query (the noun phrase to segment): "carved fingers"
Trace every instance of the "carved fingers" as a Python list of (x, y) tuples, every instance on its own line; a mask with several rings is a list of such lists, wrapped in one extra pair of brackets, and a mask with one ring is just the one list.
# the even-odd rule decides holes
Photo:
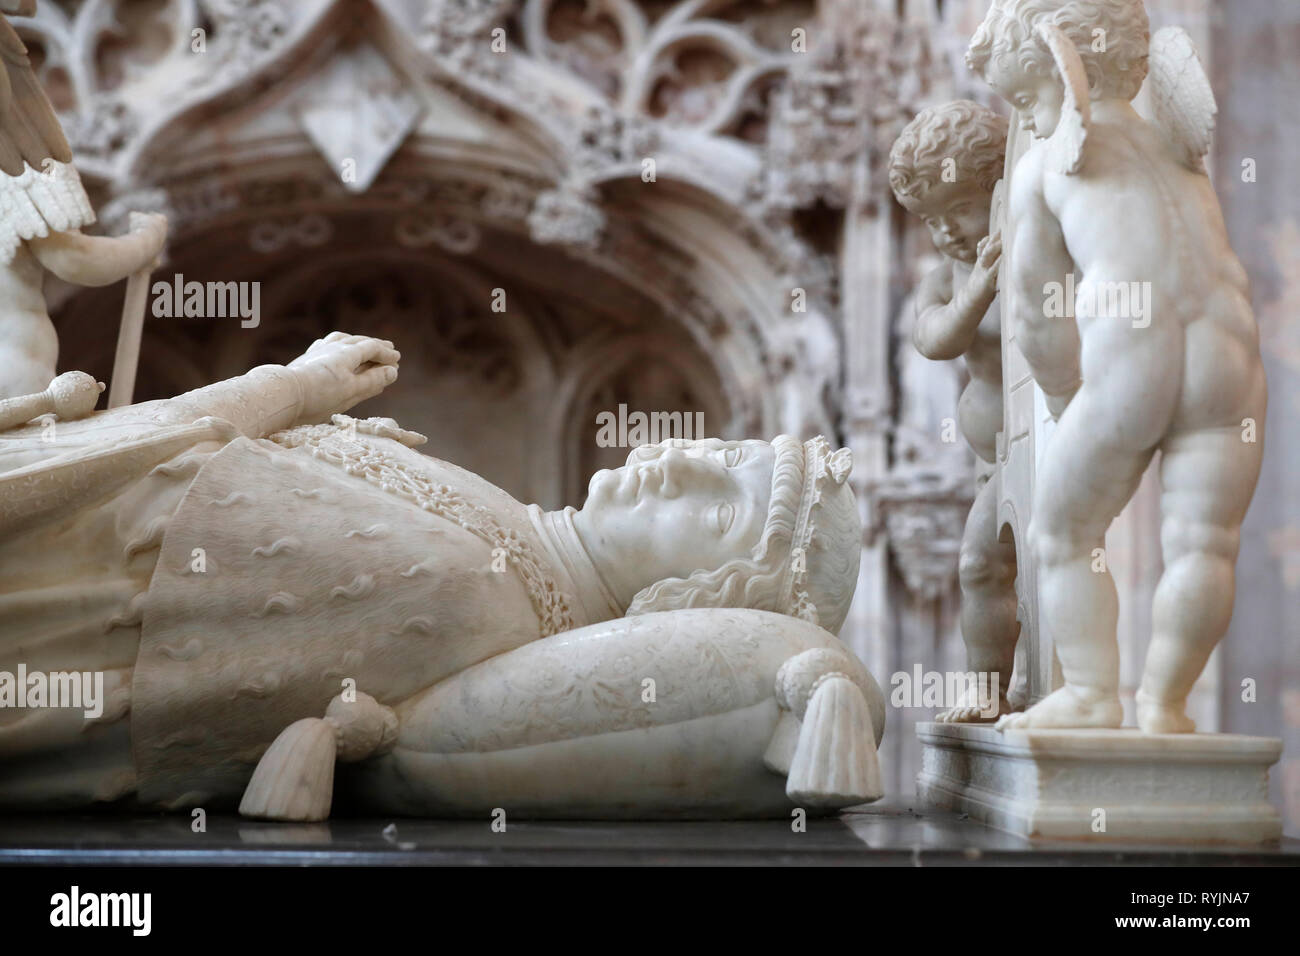
[(339, 332), (334, 332), (316, 342), (301, 356), (288, 366), (298, 375), (303, 388), (304, 401), (300, 421), (321, 421), (333, 414), (343, 412), (360, 402), (377, 395), (396, 380), (401, 356), (391, 341)]
[(997, 293), (998, 267), (1002, 251), (1001, 234), (996, 232), (982, 239), (977, 248), (977, 256), (969, 281), (978, 295), (975, 302), (981, 315), (988, 306), (988, 300)]
[(977, 262), (986, 269), (993, 270), (997, 268), (1002, 252), (1002, 239), (999, 231), (994, 231), (981, 240), (977, 248)]
[(168, 220), (164, 215), (153, 213), (145, 213), (133, 211), (129, 217), (129, 234), (138, 237), (142, 245), (141, 256), (144, 262), (154, 262), (160, 254), (166, 241), (168, 230)]

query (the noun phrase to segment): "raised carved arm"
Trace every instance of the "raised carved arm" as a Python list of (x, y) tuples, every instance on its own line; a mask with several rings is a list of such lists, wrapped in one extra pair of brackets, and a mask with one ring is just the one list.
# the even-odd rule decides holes
[(159, 255), (166, 239), (167, 222), (164, 216), (134, 213), (131, 219), (131, 231), (124, 236), (112, 237), (88, 236), (76, 230), (52, 232), (48, 237), (28, 239), (28, 245), (41, 265), (60, 279), (79, 286), (94, 287), (112, 284), (148, 265)]
[(345, 412), (360, 402), (378, 394), (397, 378), (400, 355), (388, 341), (336, 332), (314, 343), (304, 354), (287, 366), (263, 365), (244, 375), (207, 386), (160, 403), (165, 421), (172, 423), (189, 422), (208, 415), (230, 421), (242, 434), (256, 439), (299, 424), (327, 421), (332, 414)]
[(951, 264), (946, 261), (924, 278), (918, 290), (916, 320), (913, 335), (914, 344), (920, 353), (931, 360), (948, 360), (960, 357), (970, 348), (982, 320), (997, 294), (996, 272), (1001, 253), (1000, 237), (992, 236), (981, 242), (977, 261), (967, 281), (955, 291)]

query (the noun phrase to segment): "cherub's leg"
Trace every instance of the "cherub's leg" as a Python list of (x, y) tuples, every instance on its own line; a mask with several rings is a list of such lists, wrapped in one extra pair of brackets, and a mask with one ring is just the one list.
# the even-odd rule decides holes
[[(966, 522), (959, 562), (959, 577), (962, 595), (961, 626), (967, 653), (967, 669), (978, 674), (997, 675), (998, 701), (963, 700), (936, 719), (941, 722), (975, 722), (992, 720), (1011, 711), (1006, 696), (1010, 683), (1019, 628), (1015, 587), (1016, 561), (1014, 544), (998, 541), (996, 516), (997, 495), (995, 482), (989, 480), (978, 494)], [(985, 704), (996, 704), (996, 713), (988, 713)]]
[(1105, 532), (1135, 491), (1154, 450), (1132, 450), (1136, 436), (1124, 435), (1124, 416), (1135, 417), (1131, 409), (1117, 412), (1116, 395), (1104, 393), (1111, 383), (1104, 382), (1091, 389), (1086, 384), (1071, 402), (1050, 440), (1037, 476), (1029, 539), (1037, 565), (1040, 621), (1048, 622), (1066, 684), (1024, 713), (1007, 717), (998, 725), (1003, 728), (1119, 727), (1123, 719), (1118, 697), (1119, 661), (1116, 633), (1118, 613), (1117, 589), (1103, 557)]
[(1262, 442), (1243, 442), (1239, 426), (1175, 434), (1164, 442), (1161, 466), (1162, 490), (1162, 546), (1165, 567), (1153, 600), (1153, 633), (1137, 698), (1137, 715), (1140, 728), (1149, 733), (1192, 732), (1196, 727), (1185, 711), (1187, 696), (1230, 621), (1235, 597), (1235, 566), (1242, 523), (1260, 472)]

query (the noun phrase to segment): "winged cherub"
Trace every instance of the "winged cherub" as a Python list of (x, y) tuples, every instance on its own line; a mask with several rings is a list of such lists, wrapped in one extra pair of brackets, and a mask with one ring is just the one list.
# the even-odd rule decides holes
[[(1137, 723), (1148, 733), (1192, 732), (1186, 697), (1230, 622), (1240, 530), (1260, 469), (1267, 388), (1245, 270), (1230, 248), (1220, 207), (1204, 165), (1217, 115), (1214, 97), (1189, 37), (1177, 28), (1162, 29), (1152, 40), (1142, 0), (996, 0), (969, 48), (968, 61), (1016, 111), (1035, 141), (1010, 176), (1007, 247), (1010, 311), (1024, 355), (1059, 424), (1038, 465), (1029, 540), (1038, 569), (1042, 618), (1049, 621), (1065, 685), (1024, 713), (1003, 718), (1003, 728), (1119, 727), (1123, 718), (1118, 694), (1117, 593), (1110, 573), (1092, 568), (1109, 524), (1131, 498), (1156, 451), (1161, 453), (1163, 573), (1153, 599), (1152, 634), (1137, 699)], [(1154, 121), (1140, 117), (1131, 103), (1150, 71)], [(1072, 317), (1059, 317), (1051, 302), (1062, 288), (1074, 290)]]
[[(47, 271), (70, 283), (85, 286), (107, 286), (141, 269), (158, 257), (166, 237), (167, 221), (162, 215), (132, 213), (128, 235), (113, 238), (82, 235), (81, 228), (95, 222), (95, 215), (73, 163), (71, 150), (53, 110), (33, 70), (25, 45), (6, 17), (0, 16), (0, 399), (41, 392), (55, 376), (59, 342), (45, 305), (43, 282)], [(0, 14), (27, 16), (35, 14), (36, 0), (0, 0)]]

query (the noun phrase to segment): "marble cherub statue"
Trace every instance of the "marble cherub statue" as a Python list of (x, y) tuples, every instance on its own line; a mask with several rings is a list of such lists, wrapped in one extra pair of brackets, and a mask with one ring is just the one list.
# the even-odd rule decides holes
[(870, 674), (836, 639), (856, 584), (862, 529), (847, 478), (850, 454), (815, 440), (669, 442), (632, 451), (624, 468), (594, 475), (584, 508), (550, 512), (523, 505), (479, 476), (412, 450), (422, 439), (385, 419), (356, 420), (340, 414), (395, 380), (400, 356), (389, 342), (334, 332), (288, 366), (267, 366), (173, 399), (125, 406), (60, 426), (50, 442), (35, 423), (0, 432), (0, 698), (7, 673), (102, 674), (103, 695), (93, 708), (0, 709), (0, 806), (82, 806), (99, 800), (178, 808), (234, 806), (253, 817), (305, 821), (328, 816), (337, 784), (340, 803), (376, 812), (486, 816), (496, 807), (521, 816), (623, 817), (788, 815), (792, 805), (831, 810), (881, 796), (875, 748), (883, 731), (884, 699)]
[[(1260, 472), (1266, 384), (1246, 273), (1228, 243), (1223, 217), (1204, 164), (1217, 115), (1214, 98), (1189, 36), (1172, 27), (1151, 38), (1141, 0), (996, 0), (968, 51), (968, 61), (1014, 109), (1035, 140), (1009, 177), (1004, 283), (1022, 352), (1058, 423), (1038, 463), (1029, 540), (1037, 567), (1041, 620), (1049, 621), (1065, 684), (1024, 713), (1003, 718), (1007, 728), (1109, 728), (1121, 725), (1116, 590), (1111, 574), (1096, 563), (1108, 526), (1132, 496), (1155, 451), (1161, 451), (1163, 573), (1155, 593), (1151, 637), (1137, 698), (1137, 724), (1149, 733), (1192, 732), (1186, 697), (1232, 617), (1240, 528)], [(1154, 121), (1143, 119), (1131, 104), (1146, 79), (1151, 87)], [(1068, 290), (1064, 316), (1059, 308), (1062, 289)]]
[(970, 377), (957, 406), (961, 432), (980, 461), (977, 495), (964, 529), (959, 562), (959, 579), (962, 595), (961, 626), (969, 670), (997, 677), (997, 700), (964, 699), (936, 718), (942, 722), (988, 721), (1011, 711), (1007, 698), (1018, 634), (1015, 548), (998, 537), (996, 484), (988, 480), (996, 460), (997, 434), (1003, 425), (1001, 323), (996, 300), (1001, 241), (989, 228), (993, 191), (1004, 171), (1008, 121), (984, 106), (970, 101), (957, 101), (923, 110), (903, 131), (890, 152), (890, 185), (901, 205), (924, 222), (943, 260), (922, 282), (917, 292), (913, 342), (920, 353), (933, 361), (965, 357)]
[[(80, 229), (95, 222), (95, 215), (72, 161), (72, 153), (52, 107), (33, 70), (24, 44), (5, 16), (0, 16), (0, 399), (35, 394), (48, 387), (55, 376), (59, 342), (45, 305), (43, 283), (47, 272), (75, 285), (105, 286), (147, 268), (158, 257), (166, 237), (166, 219), (159, 215), (131, 214), (129, 234), (115, 238), (83, 235)], [(35, 11), (35, 0), (0, 0), (0, 14), (31, 16)]]

